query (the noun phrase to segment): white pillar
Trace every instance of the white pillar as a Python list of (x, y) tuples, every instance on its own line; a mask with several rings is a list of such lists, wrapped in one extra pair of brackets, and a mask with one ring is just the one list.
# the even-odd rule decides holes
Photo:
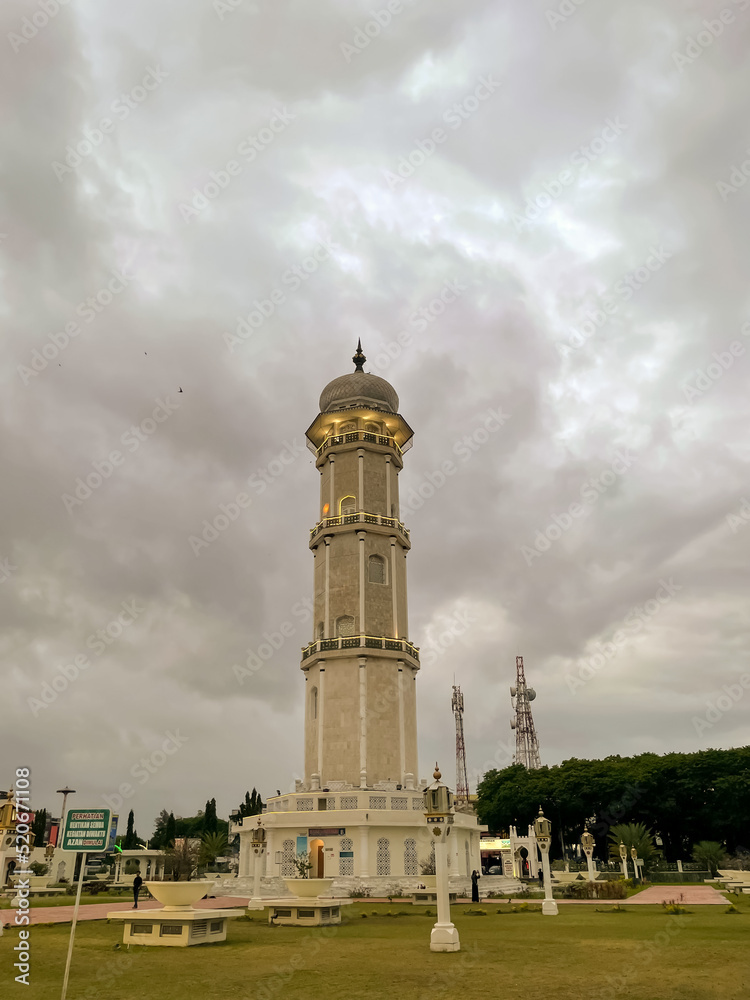
[(335, 501), (334, 474), (334, 466), (335, 458), (332, 454), (329, 458), (330, 478), (329, 480), (330, 486), (329, 511), (328, 516), (333, 518), (336, 514)]
[(330, 537), (324, 538), (325, 548), (325, 614), (324, 637), (330, 638), (332, 635), (330, 624)]
[(399, 724), (400, 742), (400, 779), (402, 784), (405, 784), (406, 764), (405, 731), (404, 696), (403, 683), (404, 678), (403, 671), (403, 661), (397, 661), (398, 665), (398, 675), (397, 673), (398, 691)]
[(587, 862), (588, 876), (589, 880), (594, 881), (596, 878), (596, 873), (593, 860), (593, 847), (585, 850)]
[(366, 776), (367, 764), (367, 696), (366, 657), (363, 656), (359, 658), (359, 700), (360, 722), (360, 773), (361, 779), (360, 783), (362, 786), (362, 775)]
[(391, 457), (387, 455), (385, 460), (386, 464), (385, 476), (386, 480), (386, 516), (390, 517), (392, 516), (391, 507), (392, 503), (391, 496)]
[(437, 904), (437, 921), (431, 931), (430, 950), (440, 952), (452, 952), (460, 950), (460, 943), (458, 931), (452, 923), (450, 917), (450, 908), (447, 857), (448, 847), (447, 840), (447, 831), (443, 830), (439, 838), (436, 838), (435, 849)]
[(323, 736), (325, 716), (325, 702), (324, 695), (325, 673), (325, 668), (321, 666), (319, 671), (318, 684), (318, 735), (317, 764), (316, 773), (323, 779), (323, 749), (324, 745)]
[(359, 542), (359, 624), (359, 635), (366, 635), (365, 596), (365, 545), (366, 531), (359, 531), (357, 535)]
[(364, 500), (364, 449), (358, 449), (358, 494), (359, 492), (357, 511), (367, 511)]
[(540, 843), (539, 846), (542, 853), (542, 862), (544, 882), (545, 897), (542, 906), (542, 915), (558, 915), (558, 910), (557, 903), (553, 900), (549, 859), (549, 843), (544, 844)]
[(263, 848), (259, 848), (257, 855), (253, 848), (254, 866), (254, 880), (253, 899), (257, 900), (261, 898), (261, 885), (262, 869), (265, 856)]
[(359, 872), (359, 877), (369, 877), (369, 828), (365, 826), (360, 828)]
[(392, 629), (394, 638), (399, 638), (398, 621), (398, 606), (397, 602), (398, 598), (397, 587), (396, 558), (396, 538), (392, 535), (390, 539), (391, 549), (391, 565), (390, 569), (391, 577), (392, 603)]

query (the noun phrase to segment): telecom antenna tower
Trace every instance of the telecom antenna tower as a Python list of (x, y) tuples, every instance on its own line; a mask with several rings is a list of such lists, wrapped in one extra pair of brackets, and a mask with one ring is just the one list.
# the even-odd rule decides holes
[(454, 685), (452, 697), (452, 709), (454, 713), (456, 728), (456, 787), (455, 798), (457, 802), (469, 803), (469, 786), (467, 769), (463, 722), (464, 700), (460, 688)]
[(515, 716), (510, 723), (511, 729), (515, 730), (516, 736), (516, 748), (514, 758), (514, 764), (522, 764), (528, 769), (537, 769), (541, 767), (538, 741), (534, 725), (530, 704), (536, 697), (535, 689), (527, 687), (522, 656), (516, 656), (517, 684), (510, 687), (511, 698), (515, 700)]

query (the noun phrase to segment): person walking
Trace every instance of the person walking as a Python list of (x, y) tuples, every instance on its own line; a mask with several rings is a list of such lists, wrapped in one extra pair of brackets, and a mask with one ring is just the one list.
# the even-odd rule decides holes
[(543, 870), (542, 867), (539, 867), (538, 871), (538, 875), (539, 887), (543, 887), (544, 878), (543, 874)]
[(138, 898), (139, 892), (143, 883), (140, 873), (141, 872), (137, 872), (133, 882), (134, 905), (133, 909), (138, 909)]
[(472, 902), (479, 902), (479, 896), (478, 883), (480, 876), (475, 869), (473, 870), (471, 875), (472, 891), (472, 897), (471, 895)]

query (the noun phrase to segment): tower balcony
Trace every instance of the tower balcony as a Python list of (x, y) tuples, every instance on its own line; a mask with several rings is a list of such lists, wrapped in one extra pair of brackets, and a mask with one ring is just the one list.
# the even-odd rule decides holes
[(385, 527), (389, 533), (396, 532), (400, 537), (405, 548), (410, 548), (410, 533), (403, 523), (396, 518), (388, 517), (384, 515), (360, 511), (326, 518), (316, 524), (310, 531), (310, 541), (316, 538), (320, 532), (335, 528), (358, 524)]
[(302, 661), (310, 657), (336, 651), (348, 651), (356, 649), (367, 650), (381, 650), (397, 654), (406, 654), (419, 664), (419, 649), (407, 640), (381, 636), (358, 635), (360, 636), (343, 636), (313, 640), (308, 646), (302, 648)]
[(316, 457), (319, 458), (327, 450), (332, 447), (362, 442), (377, 445), (394, 450), (398, 456), (402, 458), (403, 452), (395, 438), (391, 436), (368, 431), (357, 430), (339, 434), (329, 435), (316, 450)]

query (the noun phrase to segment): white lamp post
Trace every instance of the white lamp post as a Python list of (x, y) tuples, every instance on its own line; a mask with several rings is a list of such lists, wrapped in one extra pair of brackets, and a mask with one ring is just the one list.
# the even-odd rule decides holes
[(590, 881), (596, 880), (596, 873), (593, 860), (593, 852), (595, 845), (595, 839), (591, 833), (586, 829), (582, 835), (581, 840), (581, 844), (587, 860), (588, 876)]
[(631, 856), (633, 865), (634, 875), (634, 884), (638, 882), (639, 876), (639, 870), (637, 862), (637, 850), (635, 846), (631, 846)]
[(627, 849), (623, 842), (619, 846), (619, 851), (621, 859), (622, 872), (622, 876), (625, 881), (628, 877), (627, 866)]
[(266, 832), (261, 825), (261, 817), (259, 816), (257, 821), (258, 825), (253, 831), (252, 838), (252, 846), (254, 857), (254, 879), (253, 900), (259, 900), (261, 897), (261, 880), (263, 861), (266, 849)]
[(424, 790), (424, 800), (425, 814), (428, 826), (432, 833), (435, 845), (435, 859), (437, 902), (437, 921), (431, 931), (430, 950), (438, 952), (452, 952), (461, 950), (458, 931), (451, 921), (448, 879), (447, 856), (447, 845), (453, 822), (453, 795), (447, 786), (440, 781), (441, 774), (436, 763), (433, 783)]
[(551, 832), (552, 824), (544, 815), (540, 805), (539, 813), (534, 825), (536, 840), (542, 855), (542, 862), (545, 896), (542, 906), (542, 915), (558, 915), (558, 907), (552, 896), (551, 878), (549, 862), (549, 853), (551, 841)]

